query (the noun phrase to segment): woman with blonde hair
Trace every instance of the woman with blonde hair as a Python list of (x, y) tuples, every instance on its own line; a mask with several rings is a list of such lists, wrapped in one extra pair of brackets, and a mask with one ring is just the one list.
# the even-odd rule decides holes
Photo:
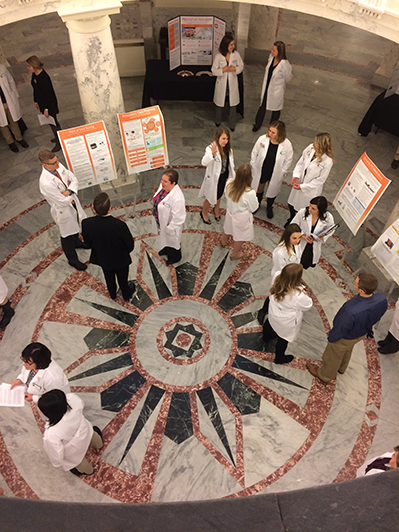
[(206, 167), (206, 171), (202, 185), (199, 193), (199, 197), (204, 197), (205, 199), (200, 215), (202, 220), (205, 224), (210, 225), (209, 214), (211, 206), (215, 205), (214, 214), (216, 221), (220, 221), (220, 204), (228, 177), (234, 180), (234, 164), (233, 151), (231, 147), (230, 134), (227, 128), (221, 126), (217, 128), (215, 135), (215, 139), (206, 149), (201, 164)]
[(49, 124), (55, 138), (51, 140), (55, 145), (51, 151), (54, 152), (61, 150), (61, 146), (56, 132), (62, 129), (57, 119), (57, 115), (59, 112), (57, 99), (50, 77), (43, 68), (43, 64), (38, 57), (34, 55), (26, 59), (28, 71), (32, 74), (31, 83), (33, 90), (33, 97), (35, 106), (46, 118), (53, 117), (55, 124)]
[(312, 198), (318, 196), (322, 195), (323, 186), (332, 168), (334, 157), (332, 147), (332, 140), (329, 133), (319, 133), (315, 138), (313, 143), (306, 147), (295, 167), (293, 173), (292, 184), (292, 189), (288, 199), (288, 206), (290, 210), (290, 216), (286, 223), (289, 224), (299, 210), (307, 206)]
[(225, 194), (227, 202), (224, 229), (221, 239), (221, 243), (222, 247), (226, 247), (228, 240), (228, 235), (232, 236), (234, 242), (232, 252), (230, 256), (231, 260), (240, 260), (244, 255), (241, 251), (242, 246), (244, 242), (252, 240), (254, 236), (253, 225), (253, 213), (258, 207), (258, 202), (255, 191), (251, 187), (252, 177), (250, 164), (241, 164), (237, 170), (235, 179), (229, 179), (226, 185)]
[(303, 268), (301, 264), (288, 264), (279, 272), (277, 272), (272, 286), (270, 290), (270, 300), (268, 317), (263, 327), (263, 338), (265, 342), (277, 338), (274, 363), (279, 364), (283, 364), (291, 362), (294, 358), (292, 355), (286, 355), (285, 352), (289, 342), (295, 341), (298, 337), (303, 317), (303, 313), (312, 307), (312, 299), (306, 294), (302, 280)]

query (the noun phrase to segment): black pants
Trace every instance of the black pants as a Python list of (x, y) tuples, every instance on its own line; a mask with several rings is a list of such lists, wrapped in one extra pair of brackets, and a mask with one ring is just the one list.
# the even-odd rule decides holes
[(65, 237), (61, 237), (61, 245), (65, 255), (67, 257), (69, 264), (77, 261), (80, 262), (76, 252), (76, 248), (82, 247), (82, 242), (79, 238), (78, 233)]
[(108, 269), (102, 268), (104, 275), (107, 287), (111, 298), (114, 299), (116, 298), (116, 292), (117, 288), (116, 283), (116, 278), (117, 278), (119, 286), (122, 292), (123, 299), (129, 299), (131, 293), (131, 289), (128, 284), (129, 265), (120, 268), (116, 269)]
[(288, 341), (278, 336), (272, 327), (267, 319), (263, 326), (263, 338), (265, 342), (271, 339), (277, 338), (276, 351), (275, 349), (276, 359), (284, 358), (286, 349), (288, 345)]
[(294, 218), (298, 211), (296, 211), (292, 205), (288, 204), (289, 209), (290, 213), (289, 219), (287, 220), (287, 224), (290, 224), (293, 218)]
[[(262, 126), (266, 111), (267, 91), (265, 91), (265, 94), (261, 105), (258, 110), (255, 120), (255, 122), (254, 126), (258, 129)], [(272, 111), (270, 122), (270, 123), (274, 121), (279, 119), (281, 113), (281, 109), (277, 111)]]
[(50, 124), (50, 127), (53, 133), (57, 145), (59, 144), (59, 140), (58, 138), (57, 131), (59, 131), (62, 129), (61, 126), (58, 121), (55, 114), (55, 116), (51, 116), (54, 118), (56, 125), (54, 125)]
[(176, 249), (172, 247), (164, 247), (159, 253), (159, 255), (166, 255), (167, 257), (167, 262), (171, 264), (173, 264), (180, 261), (182, 257), (181, 248), (180, 249)]

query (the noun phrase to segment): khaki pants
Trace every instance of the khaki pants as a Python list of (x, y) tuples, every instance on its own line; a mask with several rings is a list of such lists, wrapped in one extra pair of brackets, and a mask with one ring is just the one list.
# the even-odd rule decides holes
[[(87, 474), (89, 475), (93, 473), (93, 468), (86, 458), (84, 458), (80, 464), (76, 466), (76, 469), (81, 473)], [(91, 440), (90, 445), (97, 449), (101, 449), (103, 446), (103, 442), (101, 438), (98, 433), (93, 430), (93, 434)]]
[(8, 145), (13, 143), (14, 139), (10, 132), (9, 128), (11, 129), (12, 133), (17, 141), (22, 141), (22, 136), (17, 122), (14, 122), (11, 115), (6, 103), (3, 105), (9, 125), (10, 126), (4, 126), (0, 127), (1, 132), (5, 140)]
[(342, 339), (332, 343), (328, 343), (322, 357), (322, 365), (317, 372), (320, 379), (326, 383), (335, 378), (338, 371), (341, 375), (345, 372), (348, 366), (354, 346), (359, 342), (364, 339), (366, 335), (352, 340)]

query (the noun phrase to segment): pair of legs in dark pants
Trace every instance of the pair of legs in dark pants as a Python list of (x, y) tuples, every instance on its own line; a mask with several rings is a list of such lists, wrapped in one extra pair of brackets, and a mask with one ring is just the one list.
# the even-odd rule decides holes
[(292, 361), (294, 357), (291, 355), (284, 355), (288, 345), (288, 341), (278, 336), (272, 327), (267, 319), (263, 326), (263, 338), (266, 343), (269, 340), (277, 338), (277, 342), (275, 352), (275, 358), (274, 362), (278, 364), (283, 364)]
[[(258, 130), (262, 126), (266, 112), (266, 98), (267, 94), (265, 93), (262, 103), (257, 112), (255, 120), (254, 129)], [(270, 123), (279, 119), (281, 113), (281, 109), (277, 111), (272, 111), (270, 122)]]
[(61, 237), (61, 242), (62, 248), (68, 260), (69, 264), (76, 267), (77, 264), (84, 264), (79, 261), (78, 256), (76, 252), (76, 248), (80, 248), (87, 249), (88, 246), (81, 240), (79, 238), (78, 233), (65, 237)]
[(177, 249), (170, 247), (164, 247), (158, 254), (162, 256), (166, 255), (167, 257), (167, 264), (173, 264), (180, 261), (182, 257), (181, 248)]
[(61, 146), (58, 138), (57, 131), (59, 131), (62, 129), (61, 126), (58, 121), (55, 114), (55, 116), (51, 116), (54, 118), (56, 125), (50, 124), (50, 127), (53, 133), (54, 137), (54, 141), (55, 145), (52, 151), (59, 151), (60, 148), (61, 150)]
[(292, 205), (288, 204), (289, 209), (290, 213), (289, 217), (285, 225), (283, 226), (285, 227), (290, 224), (293, 218), (294, 218), (298, 211), (296, 211)]
[(114, 299), (116, 298), (116, 292), (117, 288), (116, 283), (116, 278), (117, 278), (119, 286), (122, 292), (122, 295), (125, 300), (129, 300), (132, 295), (132, 290), (129, 286), (128, 283), (129, 265), (116, 269), (108, 269), (102, 268), (104, 275), (107, 287), (111, 298)]

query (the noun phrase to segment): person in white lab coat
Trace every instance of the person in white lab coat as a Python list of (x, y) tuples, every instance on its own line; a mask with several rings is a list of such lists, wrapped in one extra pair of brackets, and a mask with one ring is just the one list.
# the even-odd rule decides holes
[(266, 196), (267, 200), (267, 218), (273, 219), (273, 204), (276, 197), (280, 191), (284, 176), (288, 171), (292, 161), (293, 155), (293, 150), (291, 142), (287, 139), (286, 130), (284, 122), (277, 120), (270, 124), (266, 135), (260, 136), (253, 147), (251, 155), (252, 181), (252, 188), (257, 192), (257, 196), (260, 206), (266, 184), (268, 182), (268, 187)]
[(181, 251), (181, 237), (186, 216), (185, 199), (182, 191), (178, 185), (178, 171), (171, 169), (164, 172), (158, 189), (153, 197), (153, 213), (152, 232), (159, 235), (159, 244), (160, 248), (159, 255), (166, 255), (167, 259), (166, 264), (170, 265), (180, 261), (182, 256)]
[(55, 361), (51, 359), (51, 352), (47, 346), (38, 342), (34, 342), (25, 347), (21, 355), (23, 363), (22, 369), (16, 380), (11, 383), (11, 389), (16, 386), (25, 385), (26, 389), (25, 394), (25, 401), (37, 403), (41, 395), (53, 389), (60, 389), (65, 393), (70, 393), (70, 386), (67, 378), (63, 370)]
[[(300, 209), (291, 222), (300, 225), (302, 235), (298, 248), (298, 253), (300, 257), (300, 262), (305, 270), (310, 267), (314, 268), (318, 262), (321, 254), (321, 246), (334, 232), (334, 219), (331, 213), (327, 212), (328, 205), (327, 200), (324, 196), (318, 196), (311, 199), (308, 207)], [(318, 236), (323, 234), (329, 231), (325, 236)], [(317, 239), (310, 236), (312, 233)]]
[(382, 455), (375, 457), (370, 460), (366, 461), (358, 470), (356, 474), (357, 478), (364, 476), (368, 476), (380, 473), (386, 471), (394, 469), (399, 468), (399, 446), (394, 446), (394, 452), (387, 452)]
[(284, 41), (276, 41), (273, 46), (266, 67), (262, 87), (260, 100), (261, 104), (258, 110), (253, 128), (254, 132), (258, 131), (262, 125), (265, 116), (266, 110), (272, 110), (270, 122), (273, 122), (279, 119), (281, 111), (283, 107), (286, 84), (292, 79), (292, 69), (290, 64), (287, 59), (285, 45)]
[(272, 339), (277, 338), (274, 363), (279, 364), (283, 364), (291, 362), (294, 358), (292, 355), (286, 355), (285, 352), (289, 342), (296, 340), (299, 334), (300, 329), (304, 312), (308, 310), (312, 307), (312, 300), (306, 293), (302, 281), (303, 266), (299, 264), (289, 264), (284, 267), (282, 271), (277, 273), (270, 291), (270, 300), (268, 317), (263, 326), (263, 338), (266, 343)]
[(221, 242), (222, 247), (226, 247), (228, 240), (228, 235), (231, 235), (234, 241), (232, 253), (230, 255), (230, 260), (239, 260), (245, 255), (240, 251), (245, 241), (249, 241), (254, 238), (253, 221), (253, 213), (258, 207), (258, 203), (255, 192), (250, 185), (252, 181), (251, 169), (249, 164), (242, 164), (237, 170), (235, 178), (227, 181), (225, 192), (227, 202), (226, 211), (226, 217)]
[(214, 212), (216, 221), (220, 221), (220, 203), (224, 192), (227, 179), (234, 179), (234, 164), (233, 151), (231, 147), (231, 142), (229, 130), (221, 126), (216, 129), (215, 139), (206, 149), (201, 164), (206, 167), (204, 179), (198, 196), (205, 198), (200, 216), (205, 224), (210, 225), (211, 223), (208, 216), (211, 206), (215, 205)]
[(29, 147), (28, 143), (23, 139), (21, 131), (17, 121), (21, 119), (22, 115), (19, 103), (19, 97), (14, 79), (4, 64), (0, 64), (0, 97), (1, 101), (0, 108), (0, 129), (3, 136), (11, 151), (18, 152), (19, 150), (15, 143), (14, 138), (22, 147), (27, 148)]
[(3, 315), (0, 324), (0, 328), (6, 327), (10, 322), (15, 313), (14, 309), (11, 307), (11, 303), (7, 297), (8, 291), (7, 285), (5, 283), (1, 275), (0, 276), (0, 307), (3, 311)]
[[(298, 264), (300, 261), (300, 255), (297, 249), (301, 239), (301, 229), (296, 223), (292, 223), (285, 228), (278, 245), (273, 251), (272, 256), (273, 260), (271, 274), (271, 281), (273, 282), (276, 272), (280, 271), (288, 264)], [(263, 325), (265, 317), (268, 312), (269, 304), (269, 297), (267, 297), (262, 308), (258, 312), (257, 318), (260, 324)]]
[(379, 347), (377, 349), (380, 354), (391, 354), (395, 353), (399, 351), (399, 298), (395, 305), (395, 309), (392, 321), (388, 331), (387, 335), (384, 340), (378, 341), (377, 343)]
[(314, 142), (305, 148), (293, 171), (292, 188), (288, 200), (288, 206), (290, 210), (290, 217), (287, 221), (287, 224), (291, 222), (297, 212), (308, 205), (311, 198), (322, 195), (323, 186), (330, 172), (333, 165), (333, 159), (332, 140), (329, 133), (321, 133), (315, 136)]
[(39, 158), (43, 166), (39, 181), (39, 187), (41, 193), (49, 204), (51, 209), (51, 214), (60, 231), (61, 237), (61, 245), (70, 265), (78, 270), (85, 270), (88, 266), (79, 260), (76, 252), (76, 248), (88, 249), (88, 247), (83, 241), (79, 239), (80, 223), (83, 219), (87, 217), (81, 205), (77, 195), (78, 187), (78, 181), (75, 175), (64, 167), (58, 160), (56, 155), (48, 150), (42, 150), (39, 154)]
[(217, 77), (214, 94), (215, 114), (215, 123), (217, 127), (221, 125), (224, 108), (227, 102), (229, 109), (229, 124), (231, 131), (235, 131), (236, 119), (236, 107), (240, 101), (237, 76), (243, 71), (244, 65), (240, 55), (234, 48), (235, 44), (234, 37), (230, 34), (225, 34), (220, 43), (219, 50), (214, 59), (212, 67), (212, 74)]
[(84, 457), (90, 445), (98, 449), (103, 447), (102, 433), (98, 427), (92, 425), (83, 415), (84, 402), (76, 395), (71, 393), (65, 394), (62, 390), (54, 389), (44, 394), (39, 398), (38, 405), (39, 410), (48, 418), (45, 428), (43, 439), (44, 448), (53, 466), (57, 468), (62, 467), (65, 471), (69, 471), (78, 476), (85, 475), (91, 475), (94, 471), (92, 466)]

